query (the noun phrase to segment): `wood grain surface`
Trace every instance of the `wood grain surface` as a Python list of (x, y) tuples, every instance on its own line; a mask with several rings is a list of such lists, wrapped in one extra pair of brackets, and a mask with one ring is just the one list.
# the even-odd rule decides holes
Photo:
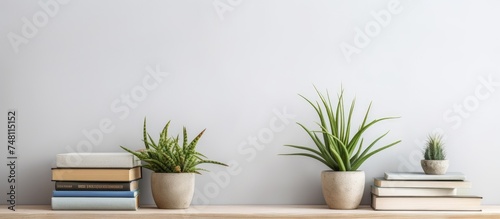
[(385, 218), (475, 218), (500, 218), (500, 206), (483, 206), (483, 210), (479, 212), (439, 211), (375, 211), (367, 206), (362, 206), (358, 209), (352, 210), (332, 210), (322, 205), (219, 205), (210, 205), (198, 206), (194, 205), (187, 209), (179, 210), (174, 210), (158, 209), (154, 206), (142, 207), (137, 211), (52, 211), (49, 205), (21, 205), (17, 207), (15, 212), (7, 209), (7, 206), (3, 205), (0, 210), (0, 219), (15, 218), (32, 219), (30, 218), (45, 219), (57, 219), (61, 218), (82, 219), (99, 218), (114, 219), (145, 218), (149, 219), (170, 218)]

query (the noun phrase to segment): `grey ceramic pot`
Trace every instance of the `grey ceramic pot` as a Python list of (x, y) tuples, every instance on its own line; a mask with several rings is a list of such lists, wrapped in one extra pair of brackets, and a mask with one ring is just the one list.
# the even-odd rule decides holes
[(358, 207), (361, 201), (364, 192), (365, 182), (365, 175), (364, 171), (323, 171), (321, 174), (323, 195), (328, 206), (332, 209), (354, 209)]
[(151, 178), (151, 186), (153, 198), (158, 208), (165, 209), (184, 209), (189, 207), (193, 198), (194, 193), (195, 177), (195, 173), (152, 173)]

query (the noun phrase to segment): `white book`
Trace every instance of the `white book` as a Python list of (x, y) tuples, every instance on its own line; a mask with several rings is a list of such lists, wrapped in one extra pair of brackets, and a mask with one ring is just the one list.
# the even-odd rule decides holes
[(453, 196), (457, 195), (457, 189), (455, 188), (403, 188), (399, 187), (395, 188), (387, 187), (382, 187), (372, 186), (372, 194), (374, 194), (378, 196)]
[(71, 153), (57, 154), (56, 159), (56, 166), (59, 168), (131, 168), (136, 166), (140, 166), (141, 162), (139, 158), (129, 153), (123, 153), (117, 152), (119, 153)]
[(412, 180), (416, 181), (420, 180), (435, 181), (441, 180), (450, 181), (461, 181), (465, 180), (465, 176), (463, 173), (457, 172), (451, 172), (441, 175), (432, 175), (426, 174), (422, 172), (385, 172), (385, 179), (388, 180)]
[[(374, 210), (380, 210), (423, 211), (481, 211), (481, 203), (482, 197), (476, 196), (453, 196), (431, 197), (389, 197), (377, 196), (372, 194), (372, 203), (371, 205)], [(466, 216), (465, 216), (465, 218), (471, 218)]]
[(138, 210), (138, 196), (137, 196), (133, 198), (113, 197), (52, 197), (51, 205), (53, 210)]
[(414, 180), (386, 180), (382, 178), (374, 178), (374, 184), (379, 187), (389, 187), (422, 188), (460, 188), (458, 189), (471, 188), (471, 181), (448, 181), (440, 180), (426, 181), (422, 180), (418, 181)]

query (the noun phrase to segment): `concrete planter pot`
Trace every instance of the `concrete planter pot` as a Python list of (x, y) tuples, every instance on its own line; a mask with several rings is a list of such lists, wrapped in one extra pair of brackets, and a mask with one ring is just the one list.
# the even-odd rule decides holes
[(152, 173), (151, 178), (151, 186), (153, 198), (158, 208), (163, 209), (185, 209), (189, 207), (191, 203), (194, 193), (195, 177), (195, 173)]
[(446, 174), (449, 165), (449, 161), (447, 160), (421, 160), (421, 164), (422, 168), (426, 174), (435, 175), (441, 175)]
[(323, 195), (327, 204), (329, 208), (334, 209), (354, 209), (358, 207), (361, 201), (364, 192), (365, 182), (365, 175), (364, 171), (334, 171), (328, 170), (321, 173)]

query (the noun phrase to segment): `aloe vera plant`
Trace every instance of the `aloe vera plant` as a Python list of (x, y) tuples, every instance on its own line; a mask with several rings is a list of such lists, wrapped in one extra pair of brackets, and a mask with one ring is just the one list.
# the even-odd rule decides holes
[(367, 148), (363, 148), (363, 135), (372, 126), (382, 121), (398, 118), (399, 117), (385, 117), (377, 119), (368, 122), (368, 117), (371, 107), (371, 102), (365, 113), (361, 124), (355, 132), (352, 131), (352, 123), (355, 106), (355, 99), (353, 99), (347, 111), (344, 101), (344, 92), (343, 88), (338, 96), (337, 106), (333, 108), (328, 91), (326, 95), (321, 94), (315, 87), (315, 89), (321, 101), (314, 102), (299, 94), (304, 99), (314, 108), (319, 118), (318, 126), (319, 130), (312, 130), (306, 127), (302, 123), (297, 123), (309, 136), (315, 144), (316, 148), (296, 145), (284, 145), (286, 146), (298, 149), (304, 151), (301, 153), (296, 153), (282, 154), (284, 155), (305, 156), (320, 161), (334, 171), (355, 171), (369, 158), (377, 153), (401, 142), (400, 140), (396, 141), (374, 150), (371, 150), (377, 142), (387, 135), (388, 133), (383, 134), (370, 143)]
[(438, 134), (432, 134), (434, 135), (429, 135), (426, 143), (426, 147), (424, 151), (424, 159), (427, 160), (444, 160), (446, 159), (446, 155), (444, 151), (444, 144), (442, 140), (442, 136)]
[(141, 160), (147, 162), (142, 166), (157, 173), (194, 173), (201, 174), (200, 171), (208, 171), (197, 166), (200, 164), (207, 163), (227, 166), (226, 164), (216, 161), (206, 159), (206, 156), (196, 151), (196, 146), (199, 140), (205, 131), (206, 130), (201, 131), (191, 142), (188, 142), (188, 136), (185, 126), (183, 129), (183, 140), (182, 147), (179, 143), (179, 136), (173, 137), (168, 137), (168, 129), (171, 121), (167, 123), (160, 134), (160, 137), (157, 144), (147, 132), (146, 127), (146, 119), (145, 117), (143, 128), (143, 138), (145, 149), (138, 151), (133, 151), (127, 148), (120, 146), (124, 150), (136, 156)]

